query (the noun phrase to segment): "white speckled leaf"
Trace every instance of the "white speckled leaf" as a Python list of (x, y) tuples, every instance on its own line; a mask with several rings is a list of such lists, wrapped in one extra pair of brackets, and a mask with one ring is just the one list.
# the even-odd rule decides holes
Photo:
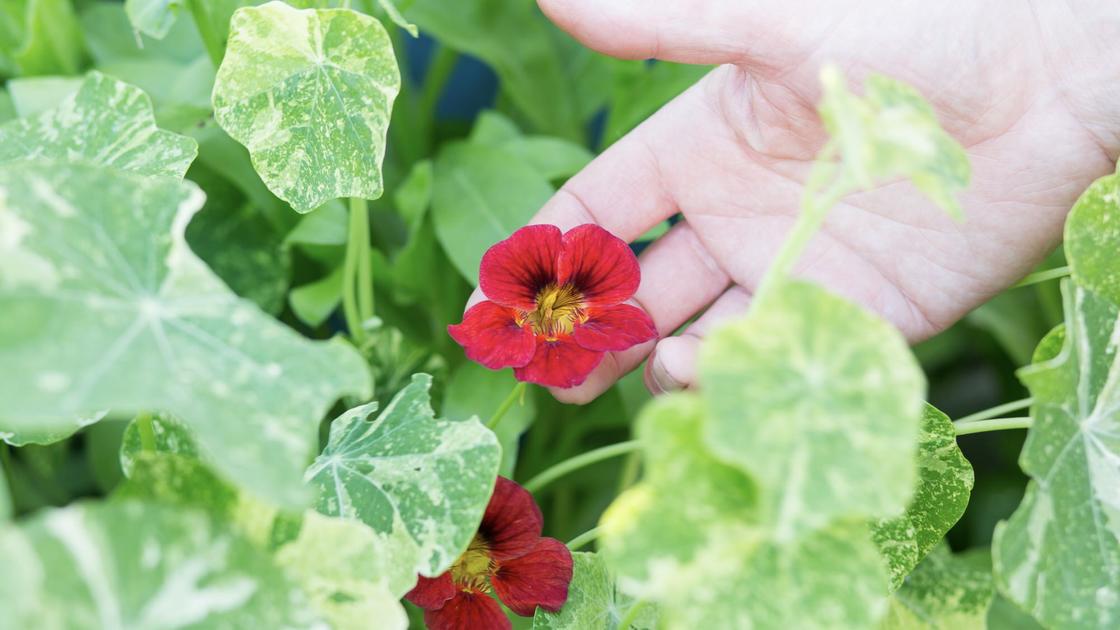
[(873, 538), (888, 564), (893, 588), (900, 586), (904, 578), (943, 538), (948, 531), (960, 518), (967, 506), (974, 481), (973, 469), (958, 447), (953, 424), (945, 414), (927, 404), (922, 417), (918, 456), (919, 473), (917, 486), (910, 504), (902, 516), (876, 523), (872, 528)]
[(1096, 180), (1080, 197), (1069, 214), (1065, 227), (1065, 249), (1072, 271), (1077, 283), (1120, 306), (1120, 257), (1116, 254), (1120, 245), (1120, 175), (1109, 175)]
[(91, 72), (86, 77), (78, 91), (65, 99), (55, 108), (31, 117), (12, 121), (0, 127), (0, 164), (18, 160), (43, 160), (94, 164), (147, 175), (164, 175), (182, 178), (197, 153), (197, 143), (192, 139), (156, 127), (150, 99), (141, 89), (96, 72)]
[(660, 397), (645, 408), (636, 428), (648, 466), (646, 481), (620, 495), (603, 516), (600, 550), (610, 566), (617, 571), (621, 588), (634, 596), (661, 604), (664, 628), (856, 628), (872, 626), (886, 609), (886, 580), (881, 560), (864, 523), (840, 521), (785, 541), (774, 538), (773, 530), (758, 520), (758, 496), (752, 480), (742, 470), (713, 459), (701, 435), (707, 407), (693, 393)]
[(810, 284), (795, 282), (781, 285), (745, 318), (714, 331), (701, 348), (700, 369), (703, 393), (711, 411), (711, 421), (706, 427), (706, 441), (713, 453), (757, 477), (761, 491), (762, 518), (773, 525), (780, 539), (843, 517), (873, 519), (901, 515), (913, 492), (916, 478), (915, 459), (924, 392), (924, 378), (903, 337), (893, 326), (859, 307)]
[(1034, 421), (1020, 457), (1020, 466), (1032, 478), (1023, 501), (1010, 519), (997, 526), (992, 549), (998, 586), (1003, 593), (1047, 627), (1113, 628), (1120, 624), (1120, 353), (1120, 307), (1070, 281), (1065, 285), (1065, 334), (1053, 333), (1040, 342), (1035, 363), (1018, 372), (1036, 401), (1030, 413)]
[[(617, 630), (622, 619), (635, 604), (635, 600), (617, 590), (614, 577), (600, 556), (593, 553), (573, 553), (573, 577), (569, 587), (568, 599), (560, 611), (553, 613), (538, 608), (533, 619), (532, 630)], [(658, 620), (657, 607), (652, 604), (643, 604), (641, 611), (627, 630), (656, 630)]]
[(76, 630), (110, 628), (321, 628), (304, 594), (264, 554), (202, 513), (135, 502), (80, 504), (46, 512), (17, 527), (0, 530), (0, 551), (6, 567), (0, 574), (0, 602), (8, 627), (44, 630)]
[(207, 461), (224, 475), (265, 499), (296, 506), (307, 501), (300, 474), (317, 445), (317, 424), (330, 405), (343, 394), (369, 395), (369, 377), (363, 359), (344, 342), (312, 343), (261, 312), (255, 305), (234, 295), (185, 245), (183, 229), (202, 201), (196, 186), (170, 178), (140, 176), (96, 167), (27, 164), (0, 167), (0, 310), (6, 318), (0, 333), (0, 431), (48, 430), (108, 408), (118, 415), (156, 409), (173, 413), (191, 428)]
[(986, 549), (954, 555), (944, 546), (932, 551), (906, 579), (905, 583), (891, 599), (887, 615), (880, 626), (881, 630), (983, 630), (986, 626), (986, 618), (994, 593), (990, 558)]
[(378, 20), (347, 9), (295, 9), (279, 1), (237, 10), (232, 18), (229, 45), (215, 82), (213, 100), (216, 119), (225, 131), (248, 148), (255, 168), (269, 189), (299, 212), (308, 212), (334, 197), (378, 198), (382, 193), (381, 167), (392, 105), (400, 86), (400, 77), (389, 36)]
[(840, 73), (833, 67), (826, 67), (822, 74), (824, 94), (820, 107), (820, 114), (841, 155), (845, 167), (862, 187), (871, 188), (875, 180), (906, 177), (933, 201), (957, 220), (964, 218), (955, 193), (967, 187), (970, 177), (970, 166), (964, 149), (940, 127), (933, 109), (916, 90), (902, 83), (880, 75), (871, 75), (866, 79), (862, 99), (849, 92)]
[(415, 570), (432, 577), (446, 570), (463, 551), (475, 533), (489, 499), (498, 470), (501, 451), (495, 436), (475, 418), (461, 422), (435, 418), (430, 406), (429, 391), (431, 376), (419, 374), (372, 420), (368, 420), (378, 408), (374, 403), (351, 409), (333, 422), (327, 447), (308, 470), (305, 478), (321, 492), (317, 508), (321, 513), (358, 519), (384, 535), (392, 532), (397, 522), (402, 522), (420, 550)]
[(275, 561), (299, 582), (317, 609), (335, 630), (404, 629), (408, 627), (407, 614), (398, 600), (415, 585), (415, 548), (403, 528), (391, 536), (376, 533), (368, 527), (355, 521), (332, 518), (308, 511), (304, 516), (298, 537), (280, 547), (275, 553)]

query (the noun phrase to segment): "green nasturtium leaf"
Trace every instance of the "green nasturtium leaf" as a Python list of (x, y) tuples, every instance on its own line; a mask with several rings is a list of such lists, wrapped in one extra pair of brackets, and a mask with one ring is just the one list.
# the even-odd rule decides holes
[(1120, 256), (1116, 255), (1120, 243), (1120, 173), (1099, 178), (1083, 193), (1073, 207), (1066, 221), (1064, 246), (1074, 278), (1077, 284), (1120, 306)]
[(484, 253), (491, 245), (506, 238), (526, 223), (553, 194), (554, 189), (540, 172), (512, 154), (499, 148), (471, 143), (455, 143), (445, 148), (436, 159), (432, 211), (436, 235), (451, 261), (467, 280), (477, 286), (479, 264)]
[(83, 82), (83, 78), (77, 77), (40, 76), (14, 79), (9, 80), (6, 85), (13, 105), (19, 117), (30, 117), (55, 108), (67, 98), (77, 92)]
[[(538, 608), (533, 619), (532, 630), (617, 630), (622, 620), (637, 602), (617, 589), (614, 577), (601, 557), (593, 553), (573, 553), (573, 577), (569, 587), (567, 600), (560, 612), (552, 613)], [(656, 605), (643, 603), (639, 613), (626, 630), (656, 630), (658, 618)]]
[(9, 489), (6, 475), (4, 471), (0, 470), (0, 526), (11, 518), (13, 509), (11, 495)]
[(429, 401), (430, 375), (419, 374), (372, 420), (368, 420), (377, 410), (376, 402), (347, 411), (332, 423), (328, 445), (307, 471), (306, 481), (319, 489), (320, 496), (317, 509), (324, 514), (358, 519), (382, 534), (392, 534), (399, 525), (406, 528), (419, 550), (415, 571), (433, 577), (447, 569), (465, 549), (475, 533), (489, 499), (498, 469), (500, 450), (496, 437), (477, 420), (455, 421), (435, 418)]
[(161, 39), (165, 37), (175, 22), (180, 11), (184, 10), (185, 2), (193, 0), (125, 0), (124, 7), (130, 22), (135, 30), (152, 38)]
[(646, 481), (620, 495), (603, 516), (600, 548), (609, 565), (617, 571), (620, 587), (634, 597), (660, 603), (665, 627), (696, 628), (814, 628), (869, 627), (877, 621), (886, 608), (886, 580), (883, 564), (864, 523), (839, 521), (792, 538), (780, 539), (760, 518), (756, 485), (743, 471), (713, 458), (702, 434), (707, 408), (695, 394), (676, 394), (655, 399), (638, 420), (637, 431), (648, 466)]
[(44, 513), (18, 526), (0, 530), (0, 551), (6, 567), (0, 574), (0, 603), (10, 627), (46, 630), (110, 628), (250, 627), (273, 628), (321, 628), (304, 594), (265, 554), (203, 513), (130, 501), (99, 504), (79, 504)]
[(150, 177), (79, 165), (26, 164), (0, 167), (0, 311), (5, 312), (5, 325), (0, 331), (0, 431), (40, 431), (73, 426), (74, 420), (108, 409), (118, 414), (155, 410), (170, 412), (190, 426), (208, 462), (228, 478), (263, 498), (289, 505), (306, 502), (299, 475), (316, 446), (317, 423), (330, 405), (343, 394), (369, 395), (369, 374), (361, 357), (343, 342), (312, 343), (264, 314), (254, 305), (237, 297), (187, 248), (182, 231), (203, 200), (197, 187), (171, 178)]
[(71, 0), (8, 0), (0, 5), (0, 76), (7, 75), (35, 76), (48, 75), (66, 75), (78, 73), (85, 59), (83, 36)]
[(957, 220), (964, 218), (955, 194), (966, 187), (970, 179), (970, 166), (964, 149), (939, 126), (933, 109), (916, 90), (902, 83), (880, 75), (871, 75), (866, 79), (862, 99), (849, 92), (839, 71), (834, 67), (826, 67), (822, 72), (824, 95), (819, 109), (823, 121), (838, 149), (845, 168), (862, 188), (871, 188), (875, 180), (906, 177), (933, 201)]
[(905, 584), (893, 596), (886, 616), (880, 626), (881, 630), (983, 630), (994, 590), (990, 557), (986, 549), (954, 555), (944, 545), (930, 553), (906, 579)]
[[(993, 545), (995, 574), (1000, 591), (1047, 627), (1109, 628), (1120, 622), (1120, 423), (1120, 306), (1071, 281), (1064, 284), (1066, 321), (1064, 335), (1050, 334), (1040, 344), (1039, 361), (1019, 371), (1035, 402), (1030, 414), (1034, 420), (1020, 457), (1020, 466), (1031, 478), (1024, 499), (1011, 518), (996, 527)], [(1050, 356), (1055, 340), (1065, 340), (1057, 356)]]
[(398, 540), (376, 533), (368, 527), (355, 521), (332, 518), (308, 511), (303, 518), (298, 537), (275, 550), (275, 561), (301, 585), (314, 606), (335, 630), (365, 630), (372, 627), (387, 630), (403, 630), (408, 627), (407, 615), (399, 599), (416, 584), (414, 547), (407, 535), (398, 534)]
[(878, 522), (872, 526), (873, 538), (887, 561), (894, 589), (900, 586), (906, 576), (943, 538), (948, 531), (960, 518), (967, 506), (974, 481), (973, 469), (958, 447), (953, 424), (945, 414), (927, 404), (923, 413), (918, 448), (918, 483), (913, 497), (903, 516)]
[(32, 117), (12, 121), (0, 127), (0, 164), (22, 160), (37, 160), (93, 164), (146, 175), (160, 175), (182, 177), (197, 154), (197, 143), (192, 139), (157, 128), (149, 99), (140, 89), (97, 72), (90, 72), (78, 91), (65, 99), (57, 107)]
[(915, 458), (925, 385), (921, 371), (900, 333), (893, 326), (859, 307), (808, 283), (792, 282), (778, 286), (766, 301), (757, 303), (747, 317), (713, 332), (701, 349), (700, 370), (703, 393), (712, 415), (704, 436), (713, 453), (753, 475), (760, 485), (762, 517), (776, 528), (780, 539), (843, 518), (888, 518), (901, 514), (910, 500), (916, 480)]
[(281, 2), (272, 2), (235, 11), (230, 27), (230, 40), (214, 86), (213, 99), (216, 120), (228, 134), (248, 148), (254, 166), (269, 189), (299, 212), (307, 212), (336, 197), (378, 198), (382, 193), (381, 169), (392, 104), (400, 88), (400, 77), (389, 36), (378, 20), (347, 9), (295, 9)]

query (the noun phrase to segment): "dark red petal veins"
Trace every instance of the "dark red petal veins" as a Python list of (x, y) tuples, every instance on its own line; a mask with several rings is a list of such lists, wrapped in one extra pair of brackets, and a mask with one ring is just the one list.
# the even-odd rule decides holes
[(537, 606), (555, 613), (567, 602), (569, 586), (573, 573), (573, 563), (571, 553), (563, 543), (551, 538), (541, 538), (533, 549), (528, 554), (502, 564), (490, 581), (501, 601), (518, 615), (532, 616)]
[(634, 295), (640, 283), (640, 269), (637, 259), (626, 243), (597, 225), (585, 224), (574, 228), (563, 235), (563, 247), (558, 266), (559, 284), (571, 283), (582, 294), (587, 305), (612, 305), (621, 303)]
[(429, 630), (512, 630), (512, 625), (509, 619), (502, 611), (498, 603), (486, 594), (471, 592), (461, 592), (438, 610), (425, 610), (424, 621)]
[(417, 584), (404, 598), (422, 609), (438, 609), (457, 594), (458, 590), (453, 583), (450, 572), (446, 572), (435, 578), (420, 576)]
[(562, 338), (551, 342), (538, 337), (536, 351), (531, 361), (524, 366), (513, 369), (517, 380), (553, 387), (568, 388), (582, 384), (603, 358), (603, 353), (585, 349), (570, 338)]
[(551, 225), (530, 225), (517, 230), (509, 238), (494, 245), (483, 255), (480, 268), (480, 287), (488, 299), (505, 306), (527, 311), (533, 310), (537, 293), (545, 286), (556, 282), (558, 261), (562, 248), (562, 236), (558, 227)]
[(577, 323), (573, 331), (573, 340), (585, 349), (602, 352), (624, 350), (633, 346), (656, 338), (658, 333), (652, 320), (644, 310), (628, 304), (621, 304), (612, 306), (590, 309), (588, 321), (581, 323)]
[(479, 528), (479, 532), (488, 544), (491, 558), (496, 561), (505, 561), (528, 553), (540, 538), (543, 525), (543, 517), (531, 494), (520, 485), (506, 478), (499, 476)]
[(506, 367), (520, 367), (529, 363), (535, 352), (537, 342), (528, 323), (519, 325), (516, 319), (517, 313), (513, 310), (488, 301), (482, 301), (466, 311), (462, 324), (448, 326), (448, 332), (454, 340), (464, 347), (466, 357), (491, 369), (500, 369)]

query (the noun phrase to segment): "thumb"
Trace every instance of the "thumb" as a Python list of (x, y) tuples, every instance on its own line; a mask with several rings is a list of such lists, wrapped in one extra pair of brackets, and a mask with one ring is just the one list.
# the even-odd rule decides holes
[(608, 0), (538, 0), (539, 7), (551, 20), (586, 46), (608, 55), (631, 59), (654, 58), (669, 61), (697, 64), (745, 63), (756, 66), (780, 66), (803, 55), (809, 42), (815, 41), (835, 24), (837, 11), (826, 4), (800, 0)]

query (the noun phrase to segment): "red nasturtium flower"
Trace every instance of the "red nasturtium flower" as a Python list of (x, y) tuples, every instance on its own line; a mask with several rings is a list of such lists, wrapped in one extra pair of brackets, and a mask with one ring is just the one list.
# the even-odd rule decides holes
[(490, 248), (481, 259), (480, 288), (488, 299), (468, 309), (461, 324), (449, 326), (451, 336), (464, 347), (467, 357), (493, 370), (513, 366), (516, 379), (554, 387), (571, 387), (581, 384), (602, 359), (605, 352), (623, 350), (658, 336), (652, 320), (642, 309), (623, 303), (634, 295), (641, 281), (638, 261), (626, 243), (595, 224), (583, 224), (563, 234), (554, 225), (528, 225)]
[(430, 630), (508, 630), (513, 626), (489, 593), (493, 591), (502, 602), (519, 616), (532, 616), (538, 606), (549, 611), (558, 611), (567, 600), (573, 567), (571, 552), (558, 540), (541, 536), (543, 521), (541, 512), (529, 492), (509, 479), (499, 477), (478, 530), (468, 548), (448, 571), (435, 578), (420, 577), (417, 585), (405, 598), (424, 610), (424, 622)]

